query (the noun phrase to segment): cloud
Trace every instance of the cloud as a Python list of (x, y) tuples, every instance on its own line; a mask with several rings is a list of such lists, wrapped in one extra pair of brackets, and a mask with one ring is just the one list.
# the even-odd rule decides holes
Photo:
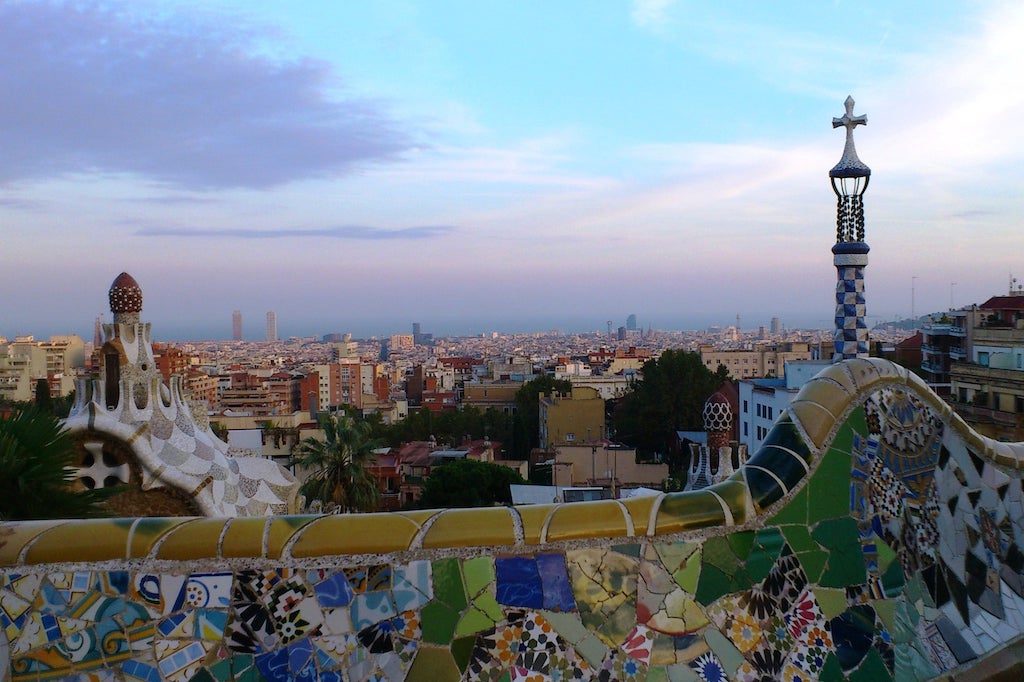
[(665, 10), (672, 5), (675, 0), (634, 0), (632, 4), (631, 13), (631, 19), (633, 23), (642, 28), (658, 28), (665, 20)]
[(340, 100), (331, 93), (341, 87), (328, 65), (311, 59), (287, 61), (266, 57), (266, 45), (275, 39), (266, 29), (250, 28), (237, 17), (135, 16), (122, 4), (15, 2), (0, 3), (0, 89), (5, 94), (0, 119), (0, 182), (48, 178), (82, 172), (133, 174), (174, 186), (196, 189), (234, 187), (263, 188), (301, 179), (342, 174), (375, 162), (391, 161), (414, 146), (412, 138), (388, 113), (382, 102), (350, 96)]
[(170, 236), (191, 238), (204, 237), (225, 237), (243, 239), (271, 239), (322, 238), (356, 240), (416, 240), (436, 238), (458, 231), (456, 227), (441, 225), (414, 226), (392, 230), (366, 226), (346, 225), (326, 228), (261, 230), (247, 229), (224, 229), (150, 228), (138, 230), (135, 234), (139, 236), (152, 237)]

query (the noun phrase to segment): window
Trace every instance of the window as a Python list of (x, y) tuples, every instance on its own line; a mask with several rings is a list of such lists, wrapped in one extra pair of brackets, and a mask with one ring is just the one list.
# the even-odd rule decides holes
[(573, 432), (569, 432), (571, 433), (566, 434), (566, 441), (574, 441), (575, 439), (575, 435)]
[(749, 423), (745, 421), (743, 423), (743, 433), (744, 437), (748, 437), (749, 433)]
[(748, 413), (748, 401), (744, 399), (743, 404), (743, 410), (742, 408), (743, 413)]
[(985, 367), (989, 366), (989, 352), (979, 351), (977, 357), (978, 364)]

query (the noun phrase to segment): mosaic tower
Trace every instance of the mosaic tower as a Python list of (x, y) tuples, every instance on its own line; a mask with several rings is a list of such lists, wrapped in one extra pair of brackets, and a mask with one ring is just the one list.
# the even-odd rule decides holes
[(837, 271), (836, 303), (833, 362), (868, 356), (868, 337), (864, 285), (864, 270), (867, 265), (869, 248), (865, 240), (863, 194), (869, 183), (871, 170), (858, 158), (854, 144), (853, 131), (856, 125), (867, 125), (867, 116), (853, 114), (854, 100), (849, 96), (845, 101), (845, 114), (840, 118), (833, 118), (832, 127), (846, 127), (846, 140), (842, 159), (829, 171), (832, 187), (837, 197), (837, 238), (832, 250)]

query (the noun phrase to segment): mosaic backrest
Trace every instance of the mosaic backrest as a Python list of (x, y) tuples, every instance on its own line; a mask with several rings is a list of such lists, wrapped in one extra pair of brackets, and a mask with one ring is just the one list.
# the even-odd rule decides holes
[(927, 680), (967, 668), (972, 679), (1013, 667), (1024, 628), (1024, 502), (1019, 469), (1024, 447), (982, 439), (911, 373), (888, 361), (849, 360), (828, 368), (806, 385), (741, 472), (705, 490), (620, 501), (324, 517), (182, 518), (9, 523), (1, 526), (0, 651), (11, 679), (276, 680)]

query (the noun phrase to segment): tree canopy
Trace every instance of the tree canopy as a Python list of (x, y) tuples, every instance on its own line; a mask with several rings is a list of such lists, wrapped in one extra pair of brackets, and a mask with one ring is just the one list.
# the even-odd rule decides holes
[(615, 416), (615, 432), (618, 440), (636, 447), (641, 454), (669, 453), (674, 430), (703, 430), (702, 411), (707, 399), (729, 376), (725, 367), (720, 365), (717, 372), (710, 371), (701, 361), (699, 353), (681, 350), (667, 350), (658, 358), (647, 361), (642, 367), (642, 377), (620, 401)]
[(74, 467), (74, 443), (60, 421), (52, 415), (37, 409), (26, 409), (15, 413), (9, 418), (0, 420), (0, 520), (82, 518), (107, 515), (101, 503), (120, 489), (116, 487), (91, 490), (73, 488), (76, 475)]
[(328, 508), (334, 507), (344, 512), (367, 512), (376, 510), (380, 499), (380, 494), (376, 480), (368, 468), (373, 464), (373, 451), (378, 444), (370, 437), (371, 426), (368, 422), (355, 420), (345, 415), (326, 414), (321, 416), (320, 425), (325, 434), (325, 441), (309, 436), (296, 445), (292, 463), (311, 471), (301, 490), (308, 502), (318, 501)]
[(457, 507), (479, 507), (492, 506), (497, 503), (511, 504), (510, 485), (527, 483), (516, 470), (502, 465), (474, 460), (463, 459), (448, 462), (432, 469), (430, 475), (425, 482), (419, 504), (422, 508)]

